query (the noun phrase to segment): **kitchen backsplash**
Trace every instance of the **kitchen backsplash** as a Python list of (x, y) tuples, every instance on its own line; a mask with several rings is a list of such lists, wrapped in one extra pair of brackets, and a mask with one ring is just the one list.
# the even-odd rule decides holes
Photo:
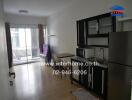
[(88, 45), (108, 45), (108, 39), (106, 38), (89, 38), (88, 41)]
[(85, 49), (85, 58), (96, 57), (97, 59), (108, 60), (108, 48), (101, 48), (97, 47), (95, 48)]
[(95, 56), (97, 59), (108, 60), (108, 48), (95, 48)]

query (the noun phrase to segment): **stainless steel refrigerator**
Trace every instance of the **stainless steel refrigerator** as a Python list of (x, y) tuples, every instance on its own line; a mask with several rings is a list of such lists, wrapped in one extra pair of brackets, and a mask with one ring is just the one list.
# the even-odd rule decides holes
[(132, 100), (131, 96), (132, 92), (132, 32), (118, 32), (114, 33), (110, 33), (109, 38), (109, 56), (108, 73), (108, 94), (107, 99), (110, 100)]

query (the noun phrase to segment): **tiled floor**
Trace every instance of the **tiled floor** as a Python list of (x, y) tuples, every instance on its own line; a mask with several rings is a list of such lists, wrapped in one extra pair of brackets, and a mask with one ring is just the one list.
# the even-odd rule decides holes
[(14, 85), (12, 88), (13, 100), (76, 100), (74, 96), (71, 93), (71, 91), (75, 90), (80, 86), (73, 85), (72, 86), (68, 77), (63, 77), (63, 79), (60, 78), (60, 76), (56, 76), (52, 74), (53, 72), (52, 68), (45, 66), (41, 63), (31, 63), (33, 64), (23, 65), (15, 66), (16, 77)]

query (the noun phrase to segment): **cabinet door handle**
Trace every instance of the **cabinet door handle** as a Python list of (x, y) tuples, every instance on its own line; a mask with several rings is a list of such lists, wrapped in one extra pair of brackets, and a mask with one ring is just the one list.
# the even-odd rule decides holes
[[(88, 77), (88, 82), (90, 83), (91, 81), (91, 74), (89, 72)], [(90, 85), (90, 84), (89, 84), (89, 85)]]
[(77, 44), (79, 44), (79, 24), (77, 22), (77, 31), (78, 37), (77, 35), (78, 41), (77, 39)]
[(83, 56), (85, 59), (85, 50), (83, 50)]
[(96, 24), (96, 30), (98, 33), (99, 28), (98, 25), (98, 21)]
[(90, 67), (89, 65), (88, 72), (88, 87), (90, 87), (91, 78), (90, 73)]
[(131, 100), (132, 100), (132, 79), (131, 81)]
[(86, 39), (87, 41), (86, 37), (87, 39), (86, 34), (86, 22), (84, 22), (84, 37), (85, 44), (86, 46), (87, 42)]
[(104, 92), (104, 70), (102, 70), (102, 95)]
[(93, 88), (93, 66), (92, 68), (92, 90)]

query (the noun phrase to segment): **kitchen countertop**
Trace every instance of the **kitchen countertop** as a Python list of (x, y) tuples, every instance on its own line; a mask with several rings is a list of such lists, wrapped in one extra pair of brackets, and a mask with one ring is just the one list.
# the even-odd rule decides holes
[(94, 66), (98, 66), (104, 68), (108, 68), (108, 63), (103, 64), (105, 63), (100, 63), (91, 61), (88, 59), (76, 56), (70, 58), (77, 61), (83, 62), (86, 63), (84, 62), (91, 64), (91, 62)]

